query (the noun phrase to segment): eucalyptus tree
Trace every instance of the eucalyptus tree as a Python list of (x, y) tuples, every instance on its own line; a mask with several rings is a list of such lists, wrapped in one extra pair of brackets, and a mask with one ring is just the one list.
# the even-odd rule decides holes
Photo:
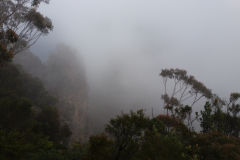
[(52, 22), (49, 18), (42, 15), (38, 10), (40, 3), (49, 3), (49, 0), (0, 0), (0, 64), (4, 62), (9, 61), (18, 53), (27, 48), (31, 46), (39, 39), (41, 35), (48, 34), (53, 28)]
[(211, 101), (206, 102), (205, 106), (204, 107), (204, 111), (203, 109), (200, 113), (199, 121), (200, 119), (200, 125), (202, 128), (202, 132), (204, 133), (208, 133), (213, 131), (217, 131), (224, 134), (224, 135), (231, 136), (239, 137), (240, 135), (240, 105), (239, 101), (240, 97), (240, 93), (231, 93), (229, 99), (227, 100), (223, 100), (219, 98), (216, 98)]
[(210, 89), (209, 89), (201, 82), (195, 79), (195, 77), (187, 74), (187, 71), (180, 69), (163, 69), (160, 74), (163, 80), (164, 90), (164, 95), (163, 93), (162, 98), (164, 101), (164, 107), (167, 111), (167, 115), (169, 115), (180, 120), (181, 122), (186, 121), (188, 126), (188, 127), (192, 127), (193, 122), (197, 119), (198, 115), (197, 111), (196, 113), (196, 117), (194, 118), (192, 116), (192, 107), (199, 101), (203, 98), (210, 99), (213, 95)]

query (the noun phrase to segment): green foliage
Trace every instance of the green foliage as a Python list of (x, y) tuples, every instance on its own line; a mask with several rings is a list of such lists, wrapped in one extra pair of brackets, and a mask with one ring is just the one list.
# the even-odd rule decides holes
[[(69, 150), (65, 152), (65, 158), (68, 160), (73, 160), (86, 159), (86, 160), (91, 158), (88, 158), (88, 156), (95, 156), (90, 154), (92, 153), (90, 153), (89, 150), (88, 144), (84, 144), (84, 145), (78, 142), (74, 142)], [(88, 155), (89, 154), (91, 155)]]
[[(164, 128), (164, 131), (166, 132), (159, 132), (164, 134), (166, 134), (164, 135), (171, 133), (169, 134), (174, 134), (180, 138), (183, 140), (181, 141), (185, 141), (190, 138), (191, 138), (191, 137), (193, 133), (188, 129), (186, 125), (185, 125), (179, 120), (170, 116), (166, 115), (160, 115), (156, 118), (159, 124), (160, 122)], [(150, 120), (152, 121), (155, 119)]]
[(91, 136), (89, 139), (89, 144), (88, 159), (91, 160), (108, 160), (113, 159), (113, 154), (112, 154), (114, 151), (114, 145), (113, 141), (109, 139), (106, 135), (102, 134), (94, 136)]
[[(200, 125), (202, 129), (202, 133), (197, 133), (190, 129), (181, 120), (190, 117), (184, 113), (192, 113), (191, 106), (183, 105), (174, 109), (178, 116), (166, 115), (160, 115), (151, 119), (144, 114), (143, 109), (136, 112), (131, 111), (129, 114), (123, 113), (110, 120), (105, 129), (105, 133), (91, 136), (86, 144), (76, 142), (69, 147), (68, 144), (68, 138), (71, 134), (68, 126), (60, 123), (58, 113), (55, 107), (56, 100), (46, 92), (40, 81), (24, 73), (13, 64), (8, 64), (0, 68), (0, 85), (0, 159), (13, 160), (77, 160), (81, 159), (86, 160), (240, 160), (240, 141), (239, 137), (240, 127), (240, 120), (239, 116), (240, 108), (237, 102), (240, 97), (238, 93), (231, 93), (228, 103), (215, 96), (212, 101), (206, 102), (204, 108), (197, 117), (200, 121)], [(178, 100), (174, 98), (165, 95), (164, 98), (168, 104), (180, 105)], [(172, 75), (168, 73), (169, 78), (185, 79), (184, 72), (180, 71)], [(162, 75), (166, 76), (167, 72)]]
[[(130, 114), (123, 114), (113, 118), (107, 126), (106, 130), (109, 136), (103, 135), (103, 134), (91, 137), (89, 141), (90, 145), (87, 158), (99, 160), (103, 159), (112, 160), (144, 160), (148, 159), (155, 160), (218, 160), (229, 160), (227, 159), (235, 160), (239, 159), (240, 153), (240, 142), (239, 138), (229, 136), (216, 132), (211, 132), (211, 125), (207, 123), (212, 111), (210, 103), (206, 103), (205, 108), (206, 112), (202, 111), (202, 117), (204, 117), (201, 126), (205, 128), (205, 133), (199, 134), (194, 132), (190, 132), (186, 126), (178, 120), (166, 115), (161, 115), (156, 118), (150, 119), (144, 115), (142, 111), (134, 112), (130, 112)], [(215, 125), (219, 119), (213, 117), (211, 120)]]
[(39, 157), (43, 153), (48, 153), (54, 149), (53, 147), (53, 143), (46, 138), (36, 134), (30, 132), (6, 131), (1, 130), (0, 133), (0, 159), (17, 160), (15, 159), (22, 160), (28, 159), (30, 160), (37, 159), (33, 157)]
[[(139, 160), (205, 160), (238, 160), (240, 157), (240, 141), (239, 137), (240, 129), (240, 119), (239, 115), (240, 111), (240, 106), (237, 102), (240, 97), (240, 93), (233, 93), (230, 95), (229, 102), (224, 101), (214, 94), (200, 82), (196, 80), (193, 76), (188, 76), (186, 71), (177, 69), (172, 69), (168, 70), (163, 70), (160, 75), (163, 76), (166, 94), (167, 79), (173, 79), (175, 84), (172, 95), (164, 94), (162, 97), (165, 103), (165, 107), (167, 110), (167, 115), (160, 115), (152, 119), (149, 118), (144, 115), (143, 111), (131, 112), (128, 114), (121, 114), (110, 120), (109, 124), (106, 127), (106, 131), (107, 135), (100, 135), (90, 138), (90, 159)], [(200, 111), (200, 114), (196, 113), (196, 119), (200, 120), (200, 125), (202, 129), (202, 133), (197, 133), (188, 126), (194, 127), (192, 125), (193, 120), (191, 118), (192, 106), (203, 97), (205, 97), (211, 101), (205, 102), (204, 110)], [(186, 94), (194, 98), (192, 105), (183, 105), (182, 100)], [(184, 120), (188, 121), (188, 123), (184, 125)], [(180, 93), (180, 97), (175, 96)], [(179, 88), (176, 86), (180, 84)], [(188, 90), (189, 85), (191, 89)]]
[(126, 159), (130, 157), (138, 151), (139, 146), (139, 142), (142, 137), (144, 129), (146, 129), (147, 128), (149, 123), (149, 119), (145, 116), (142, 110), (140, 110), (135, 113), (136, 112), (130, 112), (130, 114), (123, 114), (113, 119), (111, 119), (109, 124), (107, 125), (106, 130), (107, 133), (114, 138), (115, 147), (114, 148), (114, 155), (115, 159)]
[(238, 160), (240, 157), (240, 142), (239, 138), (232, 137), (226, 136), (217, 132), (209, 132), (211, 133), (203, 134), (199, 134), (194, 140), (197, 145), (198, 143), (199, 149), (199, 159), (202, 160)]
[(0, 83), (2, 84), (0, 87), (0, 159), (15, 160), (23, 160), (27, 159), (32, 160), (51, 160), (56, 159), (60, 160), (64, 158), (60, 149), (60, 144), (67, 144), (67, 140), (71, 133), (67, 125), (62, 126), (60, 123), (58, 113), (54, 107), (55, 99), (48, 94), (40, 82), (40, 81), (22, 72), (15, 66), (11, 64), (8, 64), (0, 68)]
[(0, 90), (0, 97), (24, 98), (27, 99), (32, 102), (32, 105), (39, 107), (50, 106), (54, 106), (56, 102), (56, 99), (48, 94), (48, 93), (44, 88), (42, 84), (39, 79), (31, 77), (31, 76), (25, 73), (18, 68), (12, 64), (8, 64), (3, 67), (0, 67), (0, 85), (1, 83)]
[(41, 3), (48, 3), (50, 0), (1, 0), (0, 3), (0, 65), (6, 62), (11, 61), (15, 54), (30, 46), (34, 44), (42, 34), (46, 34), (53, 29), (52, 22), (48, 17), (44, 17), (41, 13), (37, 11), (38, 8)]
[(24, 99), (16, 99), (8, 97), (4, 98), (0, 98), (0, 129), (9, 130), (15, 129), (18, 130), (24, 130), (28, 128), (31, 128), (32, 114), (31, 112), (32, 106), (30, 102)]
[(236, 96), (234, 99), (233, 94), (231, 94), (230, 99), (230, 101), (226, 107), (224, 104), (226, 103), (220, 103), (223, 104), (223, 105), (219, 105), (219, 103), (214, 100), (213, 103), (207, 102), (206, 103), (203, 110), (199, 113), (201, 113), (201, 117), (199, 118), (200, 122), (200, 126), (202, 127), (202, 132), (204, 133), (208, 133), (214, 131), (220, 132), (221, 133), (227, 136), (232, 136), (239, 137), (240, 135), (240, 122), (239, 111), (240, 113), (239, 107), (238, 109), (239, 104), (235, 104), (236, 100)]
[(60, 138), (60, 124), (58, 114), (56, 109), (51, 107), (44, 107), (41, 112), (38, 114), (36, 118), (39, 123), (37, 127), (35, 129), (36, 131), (44, 134), (45, 135), (49, 136), (49, 139), (55, 142), (58, 142)]
[(185, 154), (184, 146), (177, 136), (173, 135), (164, 135), (156, 131), (147, 131), (145, 134), (140, 151), (139, 151), (136, 159), (143, 160), (149, 159), (153, 160), (157, 159), (162, 160), (183, 160), (187, 159), (187, 156)]
[(200, 124), (202, 128), (202, 132), (205, 133), (207, 133), (212, 130), (213, 126), (213, 120), (212, 113), (211, 104), (209, 102), (206, 102), (205, 106), (204, 104), (204, 110), (199, 113), (201, 113)]
[(180, 122), (173, 120), (169, 123), (162, 117), (150, 119), (144, 115), (143, 111), (141, 110), (135, 112), (131, 112), (128, 114), (121, 114), (110, 120), (109, 124), (106, 127), (106, 131), (108, 136), (103, 134), (91, 137), (89, 140), (89, 158), (99, 160), (103, 159), (112, 160), (144, 160), (148, 159), (179, 160), (192, 160), (197, 157), (196, 150), (192, 147), (191, 143), (186, 140), (180, 135), (185, 135), (188, 130), (183, 124), (184, 128), (180, 127)]

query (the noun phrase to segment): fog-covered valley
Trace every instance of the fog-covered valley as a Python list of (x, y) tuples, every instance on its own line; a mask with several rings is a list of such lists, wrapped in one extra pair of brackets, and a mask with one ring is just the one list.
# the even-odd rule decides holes
[(125, 0), (117, 1), (103, 0), (0, 0), (0, 159), (17, 160), (51, 160), (55, 159), (62, 160), (157, 160), (238, 160), (240, 156), (240, 62), (240, 2), (236, 0)]
[(147, 3), (143, 1), (122, 1), (114, 2), (106, 0), (100, 2), (92, 0), (88, 1), (55, 1), (53, 0), (50, 5), (42, 7), (42, 11), (54, 20), (55, 26), (54, 31), (46, 37), (42, 37), (38, 43), (30, 49), (44, 61), (50, 52), (54, 50), (56, 45), (63, 42), (75, 49), (81, 56), (84, 62), (89, 90), (89, 111), (93, 112), (95, 117), (110, 118), (112, 114), (139, 108), (144, 108), (148, 114), (151, 114), (152, 108), (156, 115), (161, 113), (163, 104), (161, 97), (163, 87), (162, 80), (159, 76), (161, 69), (168, 68), (179, 68), (184, 69), (201, 81), (215, 93), (226, 99), (231, 92), (240, 90), (238, 83), (240, 79), (238, 72), (239, 54), (240, 48), (237, 42), (240, 42), (239, 29), (240, 21), (238, 20), (239, 6), (238, 2), (233, 0), (229, 1), (193, 1), (185, 0), (181, 2), (173, 0), (169, 1), (151, 1)]

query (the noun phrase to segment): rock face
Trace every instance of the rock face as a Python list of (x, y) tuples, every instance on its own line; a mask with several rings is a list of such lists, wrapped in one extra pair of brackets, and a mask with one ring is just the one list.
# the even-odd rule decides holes
[(81, 60), (78, 56), (73, 50), (68, 47), (64, 46), (59, 46), (54, 53), (49, 56), (48, 61), (44, 64), (35, 56), (30, 52), (26, 52), (18, 55), (14, 61), (22, 66), (25, 71), (39, 78), (44, 84), (47, 90), (53, 95), (57, 97), (58, 101), (58, 108), (62, 121), (66, 122), (70, 126), (72, 133), (71, 141), (84, 141), (88, 135), (88, 90), (86, 80), (84, 67)]

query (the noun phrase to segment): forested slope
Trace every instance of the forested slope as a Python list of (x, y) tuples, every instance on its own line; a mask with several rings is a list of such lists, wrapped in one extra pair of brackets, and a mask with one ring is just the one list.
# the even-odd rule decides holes
[(24, 71), (41, 80), (42, 83), (46, 89), (50, 94), (55, 96), (58, 100), (56, 105), (60, 115), (60, 119), (67, 123), (72, 131), (72, 135), (71, 137), (72, 141), (81, 140), (86, 140), (88, 133), (87, 126), (88, 128), (88, 88), (86, 80), (85, 70), (84, 66), (81, 61), (80, 57), (78, 57), (76, 51), (65, 45), (59, 45), (53, 53), (49, 55), (47, 62), (43, 63), (39, 58), (29, 51), (24, 52), (14, 58), (14, 63), (21, 65)]

